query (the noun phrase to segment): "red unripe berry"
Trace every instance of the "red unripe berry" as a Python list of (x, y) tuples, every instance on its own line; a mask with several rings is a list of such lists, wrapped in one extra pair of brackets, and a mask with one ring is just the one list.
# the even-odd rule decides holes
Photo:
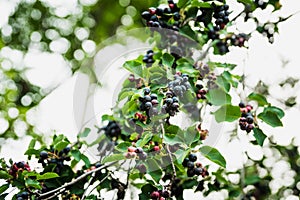
[(150, 14), (153, 15), (156, 13), (156, 8), (152, 7), (150, 7), (149, 10)]
[(251, 105), (247, 105), (246, 108), (249, 113), (253, 108)]
[(136, 148), (132, 147), (128, 147), (128, 152), (135, 152)]
[(159, 151), (160, 149), (160, 147), (158, 146), (154, 146), (153, 149), (155, 151)]
[(240, 108), (240, 111), (243, 113), (247, 113), (248, 111), (248, 109), (246, 108)]
[(175, 4), (171, 3), (170, 2), (169, 6), (172, 10), (175, 6)]
[(150, 195), (151, 199), (156, 199), (160, 197), (160, 193), (157, 191), (153, 191)]

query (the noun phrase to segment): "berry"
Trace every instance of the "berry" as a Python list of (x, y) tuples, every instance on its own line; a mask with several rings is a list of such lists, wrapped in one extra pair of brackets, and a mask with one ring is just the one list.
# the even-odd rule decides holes
[(196, 174), (194, 174), (194, 170), (192, 169), (188, 169), (187, 172), (188, 177), (192, 177)]
[(188, 158), (185, 158), (182, 163), (183, 166), (186, 167), (187, 167), (187, 162), (188, 164), (189, 160)]
[(143, 153), (138, 154), (140, 160), (146, 160), (147, 156), (147, 153), (143, 152)]
[(147, 96), (144, 96), (144, 101), (147, 102), (151, 102), (151, 97), (149, 95), (145, 95)]
[(150, 96), (152, 100), (155, 99), (157, 100), (158, 96), (155, 94), (151, 94)]
[(254, 120), (252, 116), (247, 116), (246, 121), (247, 119), (247, 123), (251, 124), (255, 121)]
[(240, 102), (239, 105), (240, 108), (244, 108), (245, 106), (246, 105), (242, 102)]
[(140, 147), (139, 147), (135, 149), (135, 152), (138, 153), (143, 153), (143, 149)]
[(246, 127), (246, 132), (249, 133), (250, 133), (253, 128), (254, 128), (253, 124), (248, 124)]
[(148, 21), (149, 20), (150, 20), (151, 15), (149, 11), (144, 11), (142, 14), (142, 18), (143, 18)]
[(72, 147), (65, 147), (63, 150), (64, 153), (66, 154), (70, 152), (71, 148)]
[(141, 172), (139, 173), (144, 173), (142, 174), (146, 173), (147, 170), (145, 165), (144, 164), (140, 164), (135, 167)]
[(171, 197), (170, 196), (170, 192), (168, 190), (164, 190), (163, 192), (162, 190), (162, 197), (167, 198)]
[(194, 154), (190, 154), (189, 156), (189, 160), (193, 162), (195, 162), (197, 160), (197, 156)]
[(191, 169), (194, 168), (194, 162), (190, 161), (188, 161), (187, 164), (187, 168)]
[(153, 149), (155, 151), (159, 151), (160, 149), (160, 147), (158, 146), (154, 146)]
[(152, 109), (152, 103), (150, 102), (146, 102), (145, 105), (145, 107), (148, 111), (151, 107)]
[(158, 100), (157, 99), (153, 99), (151, 102), (152, 105), (155, 106), (159, 104)]
[(151, 91), (150, 88), (144, 88), (144, 95), (149, 95)]
[(197, 175), (201, 175), (203, 172), (202, 168), (194, 168), (194, 174)]
[(157, 191), (153, 191), (150, 195), (151, 200), (152, 199), (156, 199), (160, 197), (160, 193)]
[(136, 148), (132, 147), (128, 147), (128, 152), (135, 152), (136, 150)]
[(44, 151), (41, 151), (40, 154), (40, 158), (43, 159), (47, 159), (48, 157), (48, 152)]

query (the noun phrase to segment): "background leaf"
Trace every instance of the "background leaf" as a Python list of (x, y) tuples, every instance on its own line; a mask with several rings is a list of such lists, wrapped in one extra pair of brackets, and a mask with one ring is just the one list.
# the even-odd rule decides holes
[(204, 146), (199, 149), (199, 150), (203, 156), (207, 157), (206, 158), (219, 165), (222, 167), (226, 168), (226, 161), (219, 151), (216, 149), (212, 147), (208, 146)]

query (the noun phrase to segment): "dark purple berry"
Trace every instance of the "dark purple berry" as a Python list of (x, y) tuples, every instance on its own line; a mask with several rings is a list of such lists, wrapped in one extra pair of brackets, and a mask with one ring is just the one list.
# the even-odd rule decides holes
[(196, 154), (190, 154), (189, 156), (189, 160), (193, 162), (194, 162), (198, 159), (197, 158)]

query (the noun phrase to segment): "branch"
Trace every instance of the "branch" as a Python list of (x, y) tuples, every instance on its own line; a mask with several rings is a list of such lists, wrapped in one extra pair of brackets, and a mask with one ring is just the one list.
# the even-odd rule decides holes
[(111, 175), (109, 171), (108, 174), (97, 184), (91, 189), (89, 193), (87, 193), (87, 190), (85, 191), (82, 197), (82, 200), (83, 200), (88, 196), (89, 196), (94, 189), (98, 186)]
[(111, 166), (119, 162), (117, 161), (111, 163), (110, 164), (104, 165), (100, 167), (85, 173), (86, 174), (83, 174), (77, 178), (72, 181), (68, 183), (66, 183), (60, 187), (45, 193), (40, 194), (37, 199), (37, 200), (41, 200), (48, 196), (54, 194), (52, 193), (56, 193), (63, 189), (64, 189), (76, 183), (90, 175), (103, 169)]
[[(176, 171), (172, 156), (170, 151), (169, 146), (168, 144), (165, 144), (168, 155), (170, 159), (173, 171), (173, 175), (172, 179), (174, 180), (176, 176)], [(162, 135), (163, 138), (165, 134), (165, 132), (164, 125), (161, 123)]]

